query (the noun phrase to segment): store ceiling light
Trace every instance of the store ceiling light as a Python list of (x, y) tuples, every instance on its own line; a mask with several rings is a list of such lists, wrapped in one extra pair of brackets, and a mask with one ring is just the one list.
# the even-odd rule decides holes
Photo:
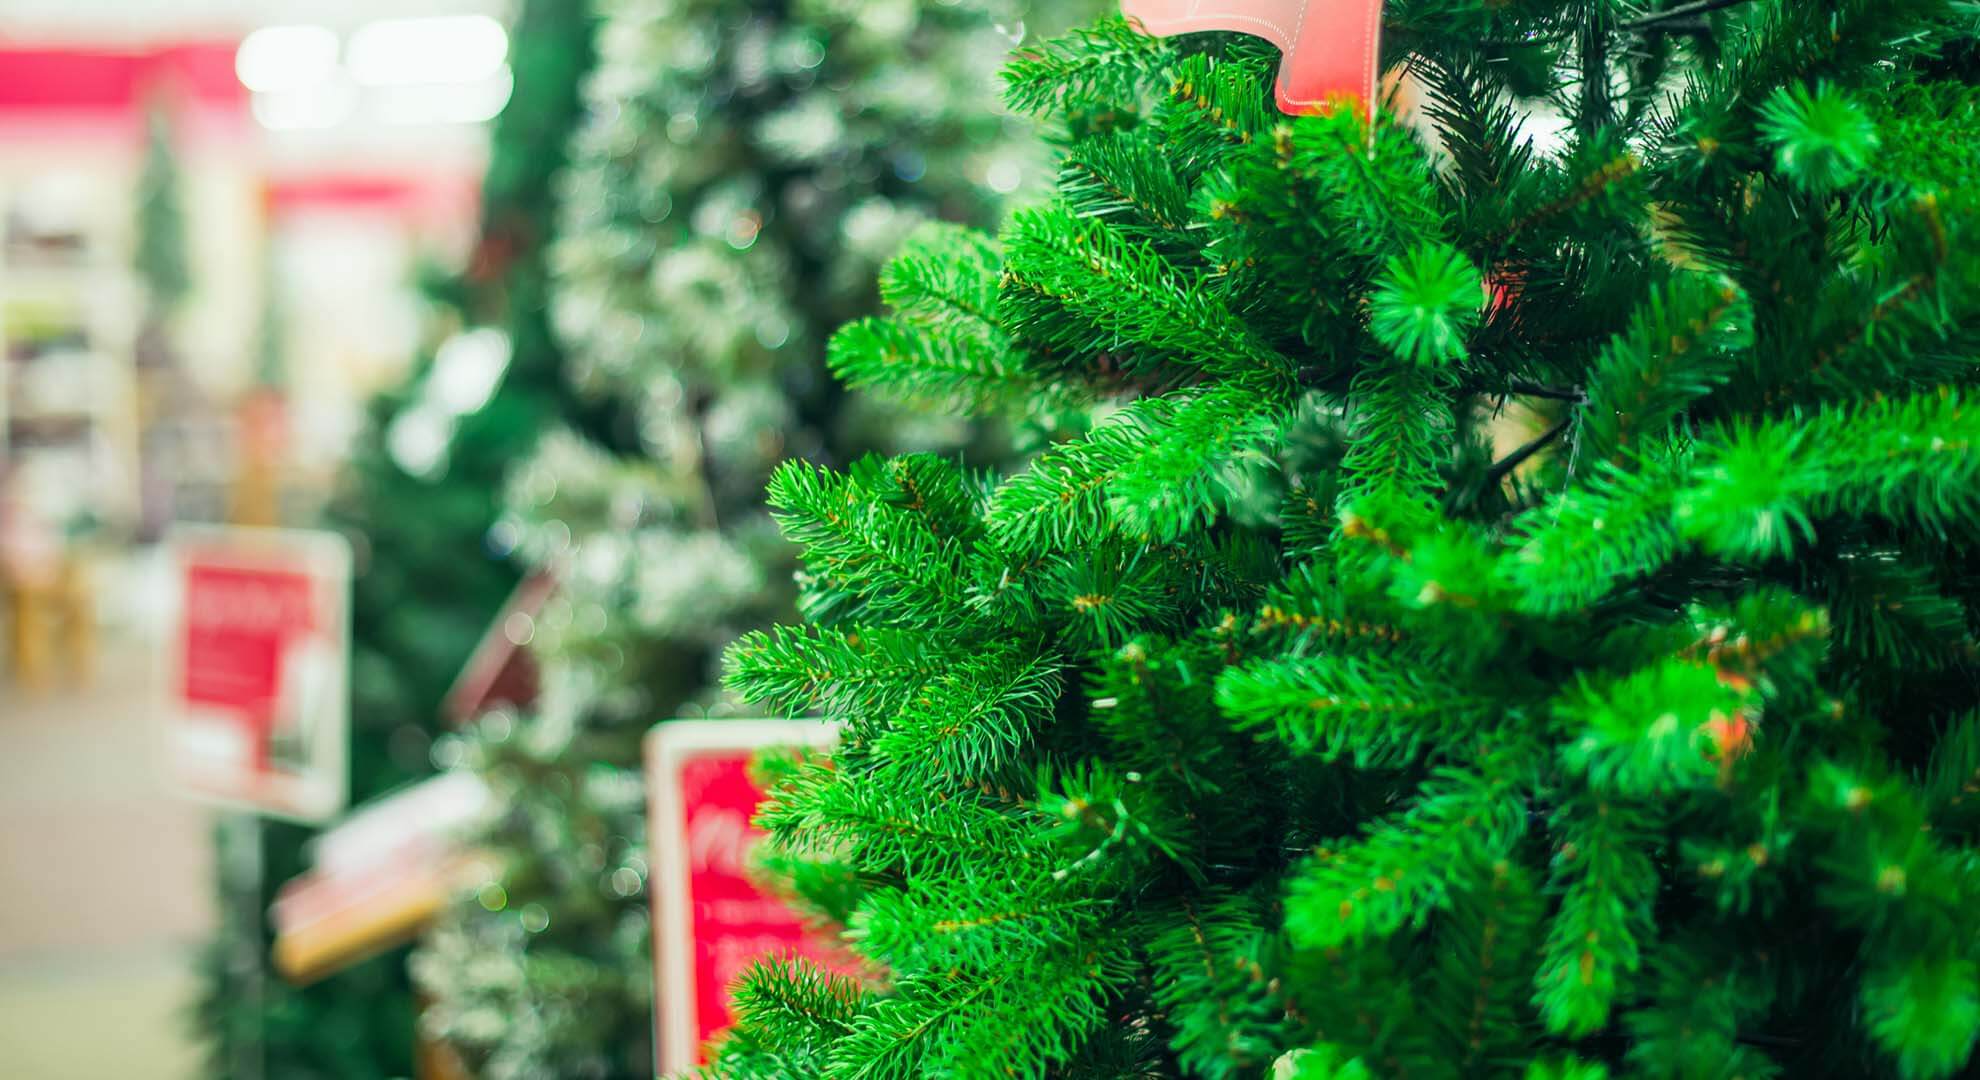
[(504, 65), (494, 76), (473, 83), (423, 85), (374, 88), (369, 99), (369, 116), (378, 122), (390, 125), (416, 125), (478, 123), (492, 119), (502, 111), (511, 94), (513, 82), (509, 69)]
[(508, 49), (507, 33), (494, 17), (471, 15), (386, 19), (363, 24), (351, 34), (345, 59), (350, 75), (360, 84), (370, 86), (484, 82), (502, 70)]
[(272, 130), (317, 130), (337, 127), (353, 115), (357, 98), (357, 89), (339, 72), (300, 88), (261, 92), (252, 95), (251, 110), (256, 120), (265, 128)]
[(338, 35), (328, 28), (314, 25), (287, 25), (260, 28), (248, 34), (237, 49), (235, 68), (237, 76), (243, 85), (256, 92), (278, 92), (299, 90), (324, 81), (336, 68), (339, 43)]

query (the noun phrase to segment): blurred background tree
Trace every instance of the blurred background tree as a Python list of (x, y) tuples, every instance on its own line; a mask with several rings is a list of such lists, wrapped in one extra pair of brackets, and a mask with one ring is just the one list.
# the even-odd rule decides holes
[(716, 658), (734, 636), (793, 612), (795, 560), (761, 504), (769, 469), (788, 455), (841, 464), (870, 449), (996, 449), (1008, 439), (952, 418), (851, 401), (827, 375), (824, 346), (833, 328), (876, 307), (875, 271), (917, 226), (935, 219), (994, 225), (1006, 197), (1046, 178), (1046, 158), (1027, 128), (998, 107), (996, 71), (1025, 31), (1013, 12), (970, 2), (787, 0), (740, 5), (713, 0), (611, 0), (598, 31), (599, 64), (587, 83), (588, 116), (561, 188), (560, 227), (551, 255), (555, 322), (570, 350), (567, 378), (596, 408), (617, 402), (635, 421), (637, 446), (617, 450), (576, 429), (548, 438), (511, 478), (497, 542), (557, 577), (560, 590), (535, 620), (533, 647), (547, 669), (545, 698), (527, 715), (495, 711), (446, 752), (488, 780), (499, 807), (483, 838), (500, 867), (444, 916), (414, 959), (434, 1029), (486, 1078), (650, 1076), (651, 987), (638, 739), (657, 718), (735, 714), (716, 683)]
[[(545, 252), (553, 226), (552, 181), (565, 160), (567, 135), (577, 120), (579, 78), (591, 62), (591, 21), (586, 0), (526, 0), (511, 31), (514, 93), (492, 130), (490, 166), (482, 189), (482, 229), (474, 257), (464, 274), (429, 285), (437, 304), (454, 312), (453, 322), (499, 328), (509, 354), (500, 384), (482, 406), (455, 419), (439, 453), (408, 458), (404, 438), (437, 371), (429, 357), (403, 386), (377, 399), (325, 524), (351, 536), (358, 552), (353, 614), (351, 792), (357, 804), (429, 775), (442, 698), (518, 577), (516, 568), (488, 545), (489, 527), (499, 518), (503, 477), (528, 454), (553, 417), (609, 439), (612, 425), (606, 410), (572, 396), (562, 375), (564, 362), (544, 316)], [(400, 948), (303, 987), (288, 986), (270, 967), (265, 911), (276, 887), (305, 869), (312, 828), (271, 822), (260, 829), (260, 856), (223, 851), (219, 866), (249, 880), (223, 881), (222, 926), (209, 950), (198, 1022), (212, 1049), (213, 1076), (385, 1078), (413, 1073), (416, 1005)]]
[(134, 267), (145, 288), (152, 318), (168, 312), (191, 290), (191, 276), (187, 259), (184, 214), (181, 197), (179, 168), (173, 146), (172, 124), (165, 109), (155, 105), (147, 119), (147, 137), (143, 168), (139, 177)]

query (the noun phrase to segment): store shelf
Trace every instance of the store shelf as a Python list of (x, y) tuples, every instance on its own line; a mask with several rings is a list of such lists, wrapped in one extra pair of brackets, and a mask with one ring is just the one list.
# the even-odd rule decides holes
[(6, 217), (5, 239), (0, 241), (0, 476), (5, 478), (11, 527), (66, 532), (79, 522), (118, 523), (130, 520), (137, 510), (138, 439), (132, 354), (141, 292), (132, 272), (110, 254), (127, 246), (129, 199), (92, 191), (85, 200), (68, 191), (64, 206), (86, 208), (89, 216), (64, 221), (59, 227), (36, 234), (22, 223), (38, 193), (49, 190), (48, 178), (0, 176), (0, 213)]

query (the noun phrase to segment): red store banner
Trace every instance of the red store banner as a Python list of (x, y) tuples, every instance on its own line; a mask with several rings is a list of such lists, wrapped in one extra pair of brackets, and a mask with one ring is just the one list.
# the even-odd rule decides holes
[(750, 850), (765, 834), (750, 822), (764, 796), (749, 776), (750, 761), (760, 749), (779, 746), (824, 747), (836, 740), (835, 728), (819, 721), (685, 720), (658, 724), (647, 737), (645, 749), (650, 807), (651, 896), (654, 926), (656, 1058), (659, 1073), (671, 1073), (700, 1063), (702, 1045), (731, 1025), (730, 991), (735, 979), (759, 958), (798, 956), (831, 970), (847, 970), (831, 942), (810, 931), (786, 903), (764, 892), (748, 873)]
[(350, 550), (342, 537), (328, 532), (200, 527), (176, 531), (170, 549), (177, 595), (170, 632), (166, 750), (174, 782), (189, 795), (277, 817), (313, 822), (328, 819), (344, 807), (347, 795)]

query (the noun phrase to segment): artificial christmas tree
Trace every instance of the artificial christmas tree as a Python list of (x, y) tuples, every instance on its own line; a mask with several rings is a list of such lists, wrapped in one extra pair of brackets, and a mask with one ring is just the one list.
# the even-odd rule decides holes
[[(429, 750), (441, 725), (440, 700), (518, 575), (487, 544), (505, 474), (526, 456), (551, 418), (610, 430), (609, 416), (570, 397), (562, 377), (562, 357), (547, 331), (541, 298), (546, 276), (543, 251), (552, 227), (550, 182), (565, 160), (564, 138), (578, 109), (578, 80), (590, 61), (590, 25), (584, 0), (528, 0), (512, 31), (515, 89), (492, 132), (478, 252), (467, 275), (434, 285), (434, 295), (468, 322), (501, 327), (509, 347), (506, 368), (489, 398), (443, 434), (444, 453), (416, 468), (394, 452), (391, 435), (397, 422), (419, 405), (435, 365), (423, 364), (406, 386), (378, 398), (328, 516), (331, 525), (356, 537), (359, 560), (353, 599), (351, 795), (360, 803), (432, 773)], [(265, 910), (275, 888), (304, 869), (310, 829), (270, 823), (261, 829), (260, 858), (221, 859), (223, 875), (238, 866), (246, 879), (228, 882), (225, 916), (209, 955), (199, 1022), (210, 1043), (215, 1076), (362, 1079), (408, 1076), (414, 1069), (416, 1003), (400, 948), (301, 988), (286, 985), (269, 965)]]
[[(1604, 0), (1389, 4), (1386, 57), (1422, 82), (1429, 137), (1382, 111), (1288, 118), (1273, 109), (1274, 51), (1247, 37), (1147, 38), (1119, 20), (1028, 51), (1008, 68), (1009, 101), (1058, 121), (1066, 143), (1058, 196), (990, 238), (949, 232), (888, 269), (890, 316), (852, 324), (833, 341), (834, 367), (854, 385), (982, 409), (1060, 399), (1114, 404), (1111, 419), (999, 479), (926, 455), (780, 469), (769, 490), (786, 535), (804, 547), (806, 625), (752, 634), (730, 652), (734, 687), (776, 711), (814, 710), (845, 725), (839, 750), (786, 776), (763, 818), (799, 892), (824, 880), (816, 905), (884, 975), (869, 983), (771, 963), (741, 982), (742, 1025), (715, 1047), (709, 1077), (1949, 1077), (1967, 1070), (1980, 1020), (1980, 864), (1972, 838), (1980, 414), (1970, 404), (1980, 280), (1973, 244), (1970, 12), (1939, 0), (1711, 3), (1642, 11)], [(1514, 401), (1543, 418), (1530, 440), (1494, 438), (1493, 413)]]
[(138, 477), (139, 505), (135, 533), (140, 542), (156, 542), (174, 519), (197, 518), (196, 508), (180, 505), (180, 490), (197, 484), (197, 445), (212, 439), (221, 419), (181, 360), (175, 337), (174, 316), (191, 292), (194, 284), (188, 257), (181, 174), (169, 112), (160, 105), (149, 113), (144, 161), (138, 183), (133, 266), (143, 290), (141, 316), (133, 351), (139, 432)]
[(499, 867), (431, 932), (415, 961), (431, 1027), (486, 1078), (650, 1076), (651, 997), (638, 739), (653, 721), (675, 715), (734, 715), (718, 689), (718, 654), (737, 634), (791, 614), (793, 555), (760, 504), (768, 471), (787, 453), (842, 463), (875, 446), (953, 446), (971, 427), (891, 409), (848, 410), (825, 370), (824, 343), (836, 325), (877, 308), (873, 272), (917, 223), (940, 218), (992, 224), (1000, 194), (1043, 175), (1044, 156), (996, 105), (996, 73), (1016, 31), (979, 5), (898, 0), (884, 5), (777, 0), (741, 6), (709, 0), (616, 0), (602, 9), (599, 68), (588, 83), (589, 121), (575, 137), (573, 166), (563, 185), (554, 308), (576, 388), (637, 415), (638, 445), (615, 452), (575, 433), (548, 438), (510, 480), (499, 542), (559, 582), (530, 631), (549, 692), (532, 710), (498, 710), (460, 738), (460, 765), (487, 776), (501, 808), (481, 838)]
[(145, 288), (148, 320), (164, 319), (192, 290), (192, 278), (187, 256), (184, 215), (180, 187), (181, 175), (173, 144), (173, 130), (167, 111), (158, 107), (147, 115), (145, 156), (138, 182), (134, 267)]
[(552, 664), (538, 699), (526, 713), (501, 708), (479, 719), (470, 733), (453, 737), (459, 763), (488, 783), (497, 816), (473, 837), (492, 868), (437, 921), (414, 954), (412, 971), (430, 1000), (423, 1023), (458, 1054), (477, 1078), (631, 1077), (651, 1075), (650, 967), (644, 962), (648, 929), (643, 905), (642, 791), (637, 776), (613, 765), (632, 752), (620, 744), (637, 738), (637, 716), (616, 711), (630, 694), (617, 699), (594, 683), (597, 672), (575, 664)]

